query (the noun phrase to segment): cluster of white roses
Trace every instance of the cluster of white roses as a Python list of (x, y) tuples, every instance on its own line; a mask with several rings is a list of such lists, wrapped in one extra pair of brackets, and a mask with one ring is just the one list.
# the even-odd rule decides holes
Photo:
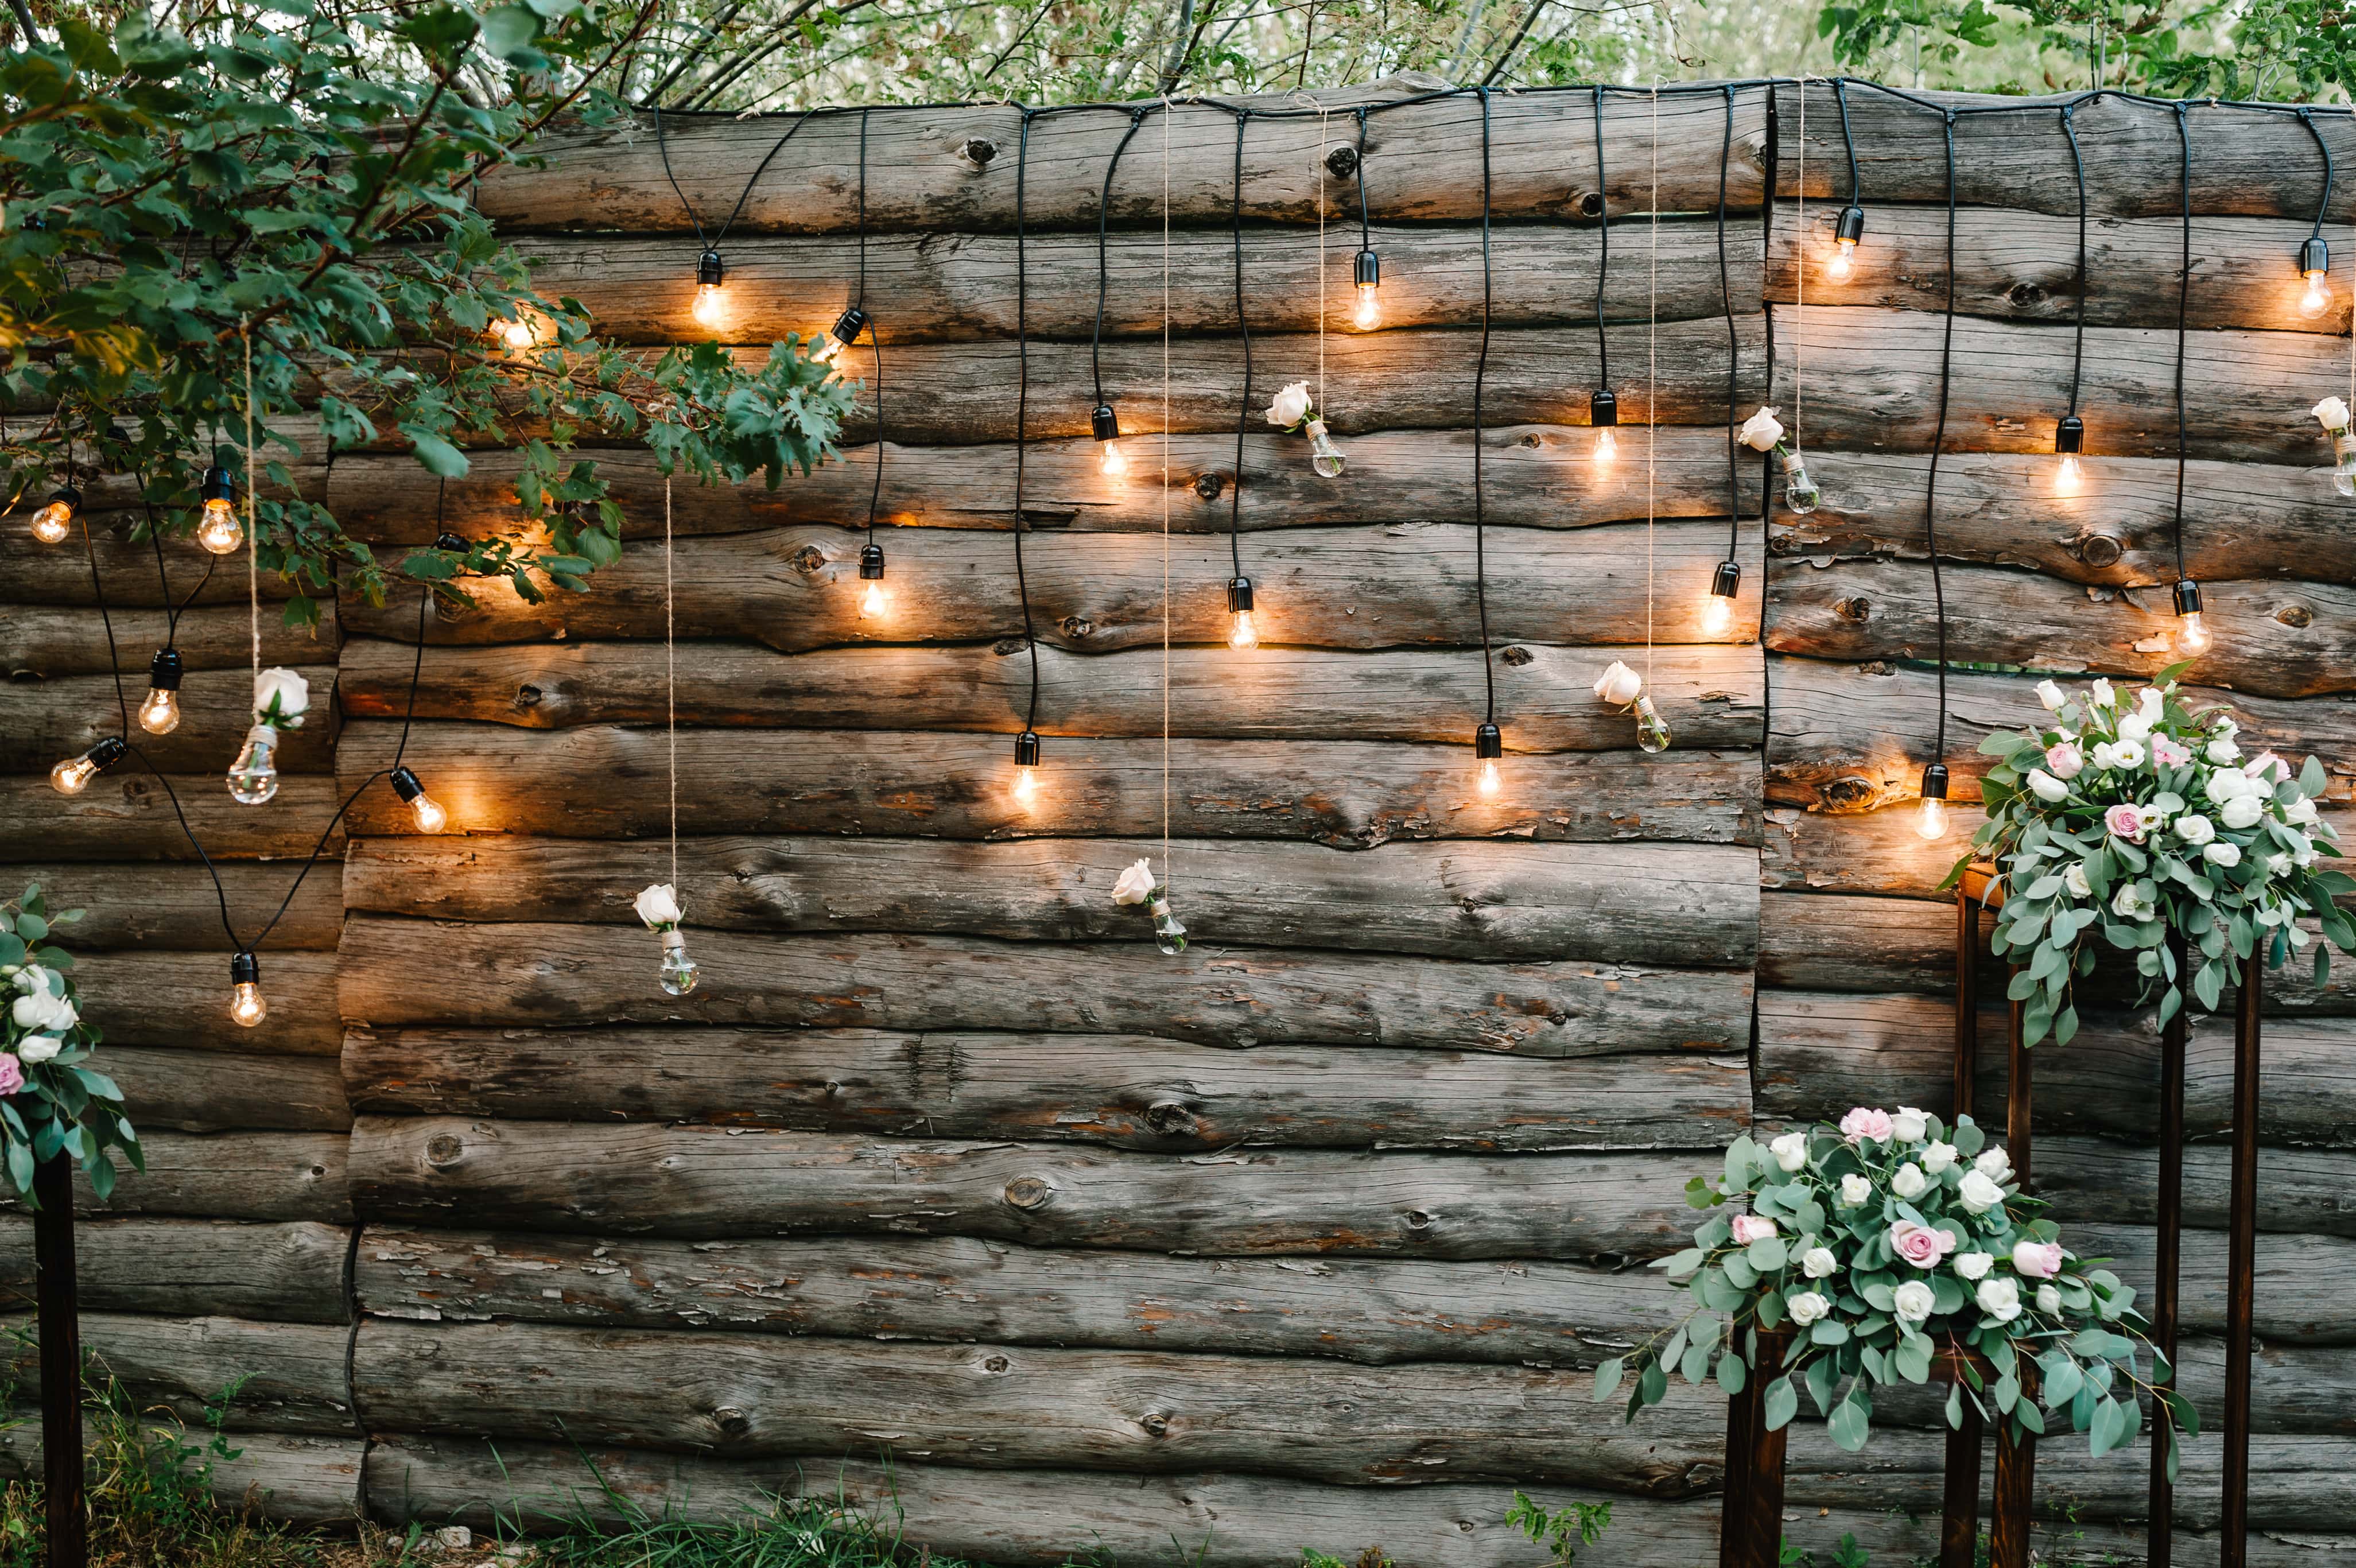
[(80, 1165), (102, 1199), (113, 1190), (113, 1153), (120, 1150), (135, 1167), (142, 1160), (135, 1133), (123, 1112), (122, 1091), (108, 1077), (87, 1065), (102, 1037), (98, 1029), (81, 1016), (70, 972), (73, 960), (56, 941), (56, 929), (80, 918), (80, 909), (50, 914), (37, 884), (16, 899), (0, 901), (0, 1095), (7, 1113), (0, 1119), (0, 1168), (9, 1187), (29, 1200), (37, 1160), (64, 1151)]
[(61, 973), (37, 963), (26, 963), (7, 977), (16, 992), (9, 1011), (9, 1023), (23, 1034), (10, 1041), (9, 1049), (23, 1064), (37, 1064), (54, 1059), (65, 1047), (65, 1036), (80, 1021)]

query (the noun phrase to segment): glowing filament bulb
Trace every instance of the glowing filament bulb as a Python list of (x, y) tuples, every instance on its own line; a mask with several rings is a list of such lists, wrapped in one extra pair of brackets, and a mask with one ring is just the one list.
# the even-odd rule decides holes
[(1372, 331), (1379, 327), (1381, 318), (1377, 286), (1374, 285), (1361, 285), (1356, 289), (1358, 298), (1353, 319), (1354, 325), (1361, 331)]
[(226, 555), (237, 550), (244, 542), (244, 529), (237, 514), (233, 500), (220, 496), (205, 500), (196, 536), (198, 542), (207, 551), (217, 555)]
[(1027, 729), (1017, 736), (1015, 743), (1015, 777), (1012, 788), (1013, 798), (1019, 807), (1027, 810), (1032, 807), (1039, 791), (1038, 767), (1040, 756), (1040, 739), (1034, 732)]
[(151, 734), (166, 736), (178, 726), (181, 716), (175, 693), (169, 689), (153, 688), (138, 708), (138, 719), (143, 729)]
[(1838, 238), (1836, 242), (1834, 253), (1825, 266), (1825, 275), (1829, 282), (1837, 284), (1848, 282), (1853, 277), (1855, 241)]
[(519, 352), (527, 351), (535, 346), (537, 336), (531, 321), (519, 314), (517, 318), (501, 323), (497, 330), (509, 350)]
[(1026, 766), (1018, 766), (1013, 789), (1013, 795), (1017, 801), (1027, 807), (1034, 800), (1038, 789), (1035, 765)]
[(31, 515), (30, 527), (35, 538), (44, 543), (55, 544), (66, 539), (77, 512), (80, 501), (79, 492), (70, 488), (57, 492), (41, 507)]
[(243, 1027), (252, 1027), (262, 1024), (269, 1010), (259, 986), (258, 961), (251, 951), (241, 951), (232, 956), (230, 968), (232, 983), (230, 1015), (233, 1022)]
[(2299, 303), (2299, 313), (2305, 318), (2313, 319), (2325, 314), (2330, 306), (2331, 297), (2327, 274), (2319, 271), (2311, 271), (2306, 274), (2306, 287)]
[(391, 771), (390, 781), (397, 797), (411, 806), (417, 829), (422, 833), (438, 833), (447, 826), (446, 810), (427, 794), (413, 770), (405, 766), (397, 766)]
[(59, 793), (70, 796), (81, 793), (90, 780), (99, 770), (98, 766), (87, 753), (77, 757), (61, 760), (53, 767), (50, 776), (51, 784)]
[(1933, 841), (1944, 836), (1947, 828), (1945, 801), (1938, 798), (1926, 796), (1921, 800), (1916, 829), (1921, 837), (1927, 841)]
[(884, 616), (888, 607), (889, 599), (880, 581), (871, 581), (866, 585), (861, 600), (860, 609), (862, 616), (872, 618)]
[(1258, 646), (1258, 640), (1253, 613), (1248, 609), (1233, 613), (1228, 645), (1235, 650), (1248, 650)]
[(2180, 650), (2189, 654), (2196, 654), (2209, 648), (2212, 639), (2204, 624), (2201, 613), (2196, 611), (2181, 617), (2178, 645)]
[(1129, 471), (1129, 466), (1118, 438), (1103, 442), (1100, 461), (1101, 473), (1108, 479), (1118, 481), (1124, 480)]
[(1493, 799), (1499, 794), (1501, 788), (1501, 779), (1497, 759), (1486, 758), (1482, 760), (1477, 780), (1478, 792), (1484, 799)]
[(1593, 448), (1593, 460), (1600, 466), (1608, 466), (1617, 458), (1617, 442), (1612, 429), (1607, 427), (1599, 430)]
[(1705, 635), (1715, 637), (1722, 635), (1730, 628), (1732, 618), (1732, 602), (1730, 598), (1715, 594), (1706, 596), (1700, 614), (1701, 628)]
[(2080, 459), (2076, 454), (2065, 454), (2061, 456), (2056, 474), (2054, 489), (2056, 494), (2065, 496), (2075, 495), (2081, 490), (2083, 481), (2083, 474)]
[(725, 323), (726, 308), (720, 283), (709, 283), (697, 285), (691, 314), (698, 325), (708, 330), (716, 331)]

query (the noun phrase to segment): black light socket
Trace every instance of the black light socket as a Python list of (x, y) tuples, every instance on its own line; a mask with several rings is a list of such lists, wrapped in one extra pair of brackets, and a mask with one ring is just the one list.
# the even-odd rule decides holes
[(2055, 452), (2062, 455), (2074, 455), (2082, 452), (2084, 430), (2083, 419), (2073, 413), (2063, 417), (2057, 425)]
[(1499, 726), (1492, 723), (1484, 723), (1477, 727), (1475, 738), (1476, 759), (1494, 759), (1502, 757), (1502, 737)]
[(1354, 263), (1354, 283), (1358, 287), (1377, 286), (1380, 281), (1379, 257), (1371, 248), (1357, 252)]
[(699, 286), (718, 286), (723, 282), (724, 265), (722, 257), (716, 249), (706, 249), (699, 258), (696, 273), (696, 282)]
[(2173, 602), (2175, 612), (2179, 617), (2202, 613), (2203, 608), (2201, 585), (2190, 579), (2178, 582), (2173, 590)]
[(1226, 601), (1229, 613), (1250, 612), (1254, 607), (1253, 584), (1248, 576), (1238, 576), (1230, 580), (1226, 587)]
[(208, 501), (216, 500), (233, 501), (235, 498), (235, 484), (230, 473), (225, 467), (217, 463), (207, 467), (202, 477), (199, 494), (202, 500)]
[(65, 485), (51, 492), (48, 499), (49, 504), (64, 504), (70, 513), (78, 513), (81, 506), (83, 498), (78, 489), (70, 485)]
[(1116, 411), (1108, 402), (1095, 406), (1091, 412), (1091, 427), (1093, 437), (1099, 442), (1117, 439), (1120, 434)]
[(1861, 207), (1852, 204), (1843, 209), (1837, 221), (1835, 235), (1837, 241), (1855, 244), (1861, 239), (1865, 222), (1865, 212)]
[(155, 652), (151, 660), (151, 688), (158, 690), (172, 691), (181, 688), (184, 671), (184, 662), (181, 655), (174, 649), (167, 648)]
[(847, 308), (838, 319), (832, 330), (832, 335), (839, 343), (848, 346), (855, 342), (869, 324), (869, 318), (860, 307), (854, 305)]
[(232, 955), (230, 964), (230, 974), (232, 984), (248, 983), (258, 983), (259, 972), (257, 957), (250, 951), (241, 951)]
[(1019, 768), (1034, 767), (1040, 760), (1040, 737), (1033, 732), (1026, 729), (1015, 737), (1014, 757), (1015, 765)]
[(1922, 777), (1921, 796), (1925, 799), (1946, 800), (1949, 790), (1949, 770), (1944, 763), (1933, 762), (1926, 767)]
[(102, 769), (120, 760), (127, 752), (127, 744), (122, 736), (109, 736), (98, 741), (87, 755), (95, 767)]
[(460, 553), (467, 552), (469, 548), (468, 542), (462, 537), (453, 532), (444, 531), (437, 533), (434, 542), (434, 548), (440, 551)]
[(2316, 235), (2302, 242), (2298, 254), (2298, 270), (2302, 275), (2319, 273), (2328, 273), (2329, 266), (2329, 246), (2322, 236)]
[(870, 543), (862, 546), (860, 556), (859, 575), (862, 580), (882, 580), (885, 575), (885, 563), (884, 553), (879, 544)]
[(1616, 397), (1613, 392), (1608, 388), (1596, 390), (1590, 397), (1590, 425), (1597, 427), (1611, 427), (1618, 424), (1618, 413)]
[(1715, 569), (1709, 591), (1715, 596), (1731, 598), (1739, 596), (1741, 570), (1739, 561), (1728, 560), (1720, 563)]
[(403, 765), (395, 767), (389, 775), (389, 780), (397, 797), (404, 804), (412, 802), (424, 793), (423, 785), (411, 768)]

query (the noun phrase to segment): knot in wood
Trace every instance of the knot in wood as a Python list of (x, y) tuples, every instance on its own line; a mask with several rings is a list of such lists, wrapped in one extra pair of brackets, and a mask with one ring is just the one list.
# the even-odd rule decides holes
[(1018, 637), (1011, 637), (993, 643), (991, 650), (994, 656), (1008, 657), (1023, 651), (1025, 648), (1024, 640)]
[(2115, 564), (2124, 555), (2123, 544), (2117, 537), (2106, 532), (2094, 532), (2080, 535), (2074, 547), (2081, 561), (2091, 566), (2106, 567)]
[(1150, 1410), (1141, 1417), (1140, 1425), (1150, 1435), (1160, 1437), (1166, 1435), (1169, 1429), (1169, 1416), (1164, 1412)]
[(1224, 491), (1226, 481), (1224, 475), (1215, 471), (1200, 473), (1194, 479), (1193, 488), (1199, 498), (1206, 501), (1216, 499)]
[(732, 1438), (742, 1437), (749, 1432), (751, 1425), (749, 1419), (743, 1410), (731, 1406), (715, 1407), (712, 1413), (713, 1423), (723, 1434)]
[(1419, 1209), (1409, 1209), (1402, 1216), (1409, 1230), (1420, 1231), (1430, 1229), (1435, 1222), (1436, 1217), (1429, 1211)]
[(538, 705), (543, 698), (543, 691), (537, 685), (527, 683), (519, 687), (516, 702), (518, 707), (530, 707)]
[(995, 1374), (1002, 1374), (1009, 1370), (1010, 1363), (1004, 1356), (993, 1355), (985, 1359), (982, 1364), (984, 1371)]
[(1046, 1180), (1034, 1176), (1022, 1176), (1009, 1183), (1004, 1190), (1004, 1198), (1011, 1206), (1026, 1210), (1035, 1209), (1046, 1204), (1052, 1197), (1053, 1188)]
[(2008, 292), (2008, 297), (2014, 306), (2025, 307), (2041, 304), (2049, 297), (2046, 289), (2033, 283), (2022, 282), (2013, 285)]
[(1533, 662), (1535, 655), (1526, 648), (1516, 645), (1499, 650), (1498, 657), (1500, 661), (1510, 667), (1522, 667)]
[(1837, 600), (1833, 607), (1836, 617), (1853, 623), (1862, 623), (1869, 619), (1872, 608), (1869, 599), (1860, 596), (1849, 596)]
[(2295, 628), (2304, 628), (2312, 624), (2313, 614), (2307, 607), (2294, 603), (2284, 607), (2276, 613), (2275, 618), (2283, 625)]
[(1605, 205), (1603, 194), (1600, 191), (1590, 190), (1575, 195), (1572, 205), (1580, 216), (1590, 219), (1599, 219), (1603, 215)]
[(814, 574), (825, 566), (828, 561), (827, 553), (816, 543), (807, 543), (791, 553), (786, 564), (792, 569), (806, 575)]
[(1191, 1131), (1194, 1122), (1194, 1112), (1182, 1101), (1163, 1099), (1151, 1102), (1144, 1112), (1144, 1120), (1155, 1132), (1165, 1134)]
[(424, 1148), (424, 1158), (429, 1165), (438, 1168), (446, 1168), (459, 1163), (465, 1153), (465, 1146), (462, 1140), (454, 1134), (444, 1133), (436, 1134), (430, 1139)]
[(1076, 641), (1085, 639), (1093, 635), (1094, 628), (1092, 620), (1079, 616), (1066, 616), (1059, 624), (1067, 637)]
[(1331, 149), (1324, 159), (1326, 168), (1335, 178), (1348, 178), (1355, 172), (1359, 160), (1355, 146), (1348, 145), (1339, 145)]
[(999, 150), (997, 144), (990, 138), (976, 136), (965, 139), (956, 149), (957, 156), (977, 171), (985, 167), (996, 156)]
[(1838, 811), (1855, 811), (1869, 807), (1879, 799), (1879, 786), (1872, 779), (1858, 775), (1844, 775), (1826, 783), (1820, 791), (1825, 807)]

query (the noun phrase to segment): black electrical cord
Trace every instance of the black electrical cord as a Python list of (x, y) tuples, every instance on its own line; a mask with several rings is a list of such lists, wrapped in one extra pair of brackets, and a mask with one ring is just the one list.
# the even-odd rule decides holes
[(1018, 331), (1018, 410), (1015, 448), (1014, 516), (1013, 522), (1014, 553), (1025, 642), (1030, 660), (1030, 693), (1024, 732), (1034, 731), (1040, 688), (1038, 652), (1025, 575), (1023, 545), (1026, 524), (1023, 504), (1026, 467), (1028, 376), (1027, 341), (1026, 188), (1028, 141), (1034, 111), (1026, 108), (1022, 111), (1015, 199), (1017, 240)]
[(1245, 466), (1245, 439), (1252, 399), (1253, 351), (1245, 296), (1240, 206), (1244, 139), (1251, 112), (1245, 110), (1236, 115), (1231, 206), (1231, 230), (1237, 322), (1243, 347), (1244, 373), (1238, 406), (1234, 482), (1231, 497), (1230, 534), (1232, 576), (1243, 578), (1239, 544), (1240, 504)]
[(2297, 116), (2313, 139), (2323, 162), (2323, 183), (2310, 237), (2319, 240), (2333, 192), (2335, 177), (2334, 163), (2329, 147), (2314, 120), (2312, 110), (2302, 106)]
[[(1846, 91), (1848, 78), (1837, 78), (1834, 82), (1843, 140), (1847, 162), (1849, 180), (1848, 205), (1861, 206), (1859, 172)], [(1954, 118), (1954, 111), (1942, 109), (1951, 136)]]
[(2184, 496), (2187, 459), (2187, 434), (2184, 384), (2191, 239), (2190, 178), (2191, 171), (2187, 104), (2179, 102), (2174, 107), (2181, 156), (2181, 252), (2174, 382), (2178, 462), (2174, 507), (2174, 542), (2178, 582), (2186, 582), (2184, 535)]
[(1933, 762), (1944, 762), (1946, 717), (1947, 642), (1943, 579), (1935, 529), (1937, 477), (1948, 413), (1953, 338), (1955, 316), (1955, 266), (1956, 182), (1953, 111), (1943, 111), (1946, 181), (1945, 294), (1944, 318), (1934, 440), (1927, 475), (1924, 516), (1926, 542), (1933, 585), (1937, 660), (1937, 701)]
[[(94, 602), (100, 612), (110, 653), (110, 667), (118, 701), (120, 734), (127, 741), (131, 727), (127, 700), (123, 682), (116, 640), (103, 591), (101, 573), (86, 510), (78, 510), (92, 585)], [(73, 475), (69, 467), (69, 481)]]
[(1597, 196), (1601, 254), (1595, 293), (1599, 359), (1598, 387), (1608, 392), (1612, 385), (1609, 365), (1609, 349), (1604, 306), (1610, 260), (1609, 245), (1610, 216), (1602, 113), (1603, 88), (1598, 84), (1593, 90), (1593, 121), (1597, 170)]
[[(868, 324), (868, 337), (874, 361), (875, 456), (865, 542), (873, 544), (885, 459), (884, 403), (884, 378), (879, 330), (871, 319)], [(855, 306), (864, 317), (864, 293), (867, 275), (867, 164), (869, 113), (865, 108), (860, 112), (859, 180), (857, 212), (859, 271)]]
[(1726, 560), (1734, 561), (1739, 552), (1741, 512), (1740, 502), (1737, 430), (1739, 383), (1739, 343), (1730, 294), (1730, 282), (1726, 241), (1728, 182), (1735, 105), (1734, 88), (1725, 89), (1725, 116), (1716, 219), (1716, 242), (1728, 346), (1726, 449), (1729, 489), (1730, 537)]
[(2076, 279), (2075, 328), (2069, 414), (2077, 415), (2080, 403), (2086, 311), (2089, 279), (2087, 263), (2088, 196), (2082, 151), (2074, 127), (2075, 103), (2063, 106), (2060, 117), (2072, 151), (2078, 199), (2078, 255)]
[(1365, 142), (1367, 127), (1367, 108), (1362, 104), (1356, 111), (1357, 131), (1356, 157), (1355, 169), (1361, 221), (1361, 251), (1371, 251), (1370, 229), (1365, 178)]
[(1108, 206), (1110, 187), (1121, 157), (1141, 125), (1150, 110), (1140, 107), (1130, 112), (1129, 125), (1108, 162), (1100, 193), (1098, 215), (1098, 291), (1091, 346), (1092, 372), (1098, 407), (1105, 403), (1101, 374), (1100, 351), (1108, 282)]
[(699, 218), (680, 187), (669, 158), (661, 108), (656, 104), (653, 113), (659, 150), (666, 177), (696, 234), (699, 245), (705, 250), (715, 249), (726, 237), (760, 177), (772, 160), (811, 118), (814, 112), (803, 111), (793, 124), (759, 162), (718, 233), (708, 238)]
[[(1476, 599), (1483, 663), (1484, 693), (1484, 725), (1495, 725), (1495, 694), (1490, 632), (1485, 598), (1485, 504), (1483, 467), (1483, 401), (1486, 365), (1489, 353), (1492, 306), (1491, 226), (1492, 197), (1490, 92), (1485, 86), (1477, 90), (1482, 112), (1482, 250), (1483, 289), (1481, 344), (1476, 363), (1472, 404), (1472, 461), (1475, 528)], [(1599, 167), (1601, 144), (1599, 138)]]

